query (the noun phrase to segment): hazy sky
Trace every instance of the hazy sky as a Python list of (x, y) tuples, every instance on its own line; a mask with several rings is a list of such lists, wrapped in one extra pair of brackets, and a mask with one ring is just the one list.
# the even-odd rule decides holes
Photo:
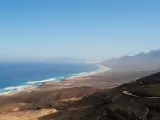
[(146, 52), (160, 48), (160, 0), (0, 0), (0, 56), (9, 56), (30, 57), (34, 56), (39, 57), (67, 57), (84, 58), (90, 60), (100, 60), (106, 58), (120, 56), (125, 54), (129, 55), (133, 55), (142, 51)]

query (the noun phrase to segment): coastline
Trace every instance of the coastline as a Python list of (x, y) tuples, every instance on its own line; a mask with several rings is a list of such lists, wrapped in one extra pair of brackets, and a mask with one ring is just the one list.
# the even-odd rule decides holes
[[(106, 72), (111, 70), (111, 69), (107, 67), (102, 65), (97, 64), (95, 65), (99, 66), (99, 69), (94, 71), (88, 72), (83, 72), (70, 76), (72, 77), (63, 78), (55, 80), (56, 79), (49, 79), (45, 81), (47, 82), (39, 82), (42, 84), (38, 85), (31, 85), (20, 89), (12, 92), (7, 92), (4, 94), (0, 94), (0, 96), (8, 96), (17, 94), (23, 92), (28, 92), (28, 93), (38, 90), (43, 90), (44, 86), (49, 85), (53, 85), (53, 86), (65, 84), (66, 85), (67, 83), (70, 87), (70, 85), (68, 84), (73, 83), (73, 84), (77, 81), (83, 81), (91, 78), (88, 77), (95, 75), (102, 74)], [(33, 83), (35, 82), (37, 81), (33, 81)], [(62, 88), (63, 90), (63, 87)]]
[(95, 71), (88, 72), (86, 73), (82, 73), (78, 74), (75, 76), (70, 77), (65, 80), (68, 80), (78, 78), (90, 76), (103, 73), (108, 71), (111, 70), (111, 69), (103, 65), (97, 65), (100, 67), (99, 70)]
[[(8, 119), (13, 118), (13, 120), (15, 116), (18, 116), (15, 120), (23, 119), (30, 120), (30, 116), (32, 116), (37, 120), (40, 116), (41, 118), (41, 111), (45, 112), (46, 114), (44, 115), (49, 115), (53, 110), (53, 112), (57, 111), (57, 108), (60, 108), (65, 105), (69, 105), (72, 102), (79, 100), (85, 96), (88, 96), (97, 92), (100, 92), (105, 89), (109, 89), (118, 86), (117, 82), (112, 79), (110, 75), (112, 75), (108, 72), (112, 70), (104, 66), (100, 66), (100, 69), (96, 71), (90, 71), (92, 72), (78, 74), (72, 77), (59, 81), (54, 81), (46, 82), (45, 81), (43, 85), (37, 86), (29, 87), (23, 90), (10, 93), (6, 94), (7, 95), (0, 96), (1, 109), (0, 114), (0, 119)], [(51, 105), (51, 110), (49, 105)], [(4, 101), (5, 100), (4, 104), (2, 101)], [(27, 117), (26, 115), (25, 113), (27, 113)]]

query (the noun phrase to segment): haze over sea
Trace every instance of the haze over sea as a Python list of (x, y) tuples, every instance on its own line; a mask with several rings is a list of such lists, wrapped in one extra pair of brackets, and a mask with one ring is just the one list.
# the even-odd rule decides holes
[(86, 74), (90, 72), (94, 72), (99, 70), (100, 68), (100, 66), (93, 64), (87, 64), (59, 63), (52, 63), (38, 62), (40, 63), (32, 62), (0, 62), (0, 86), (0, 94), (4, 94), (20, 90), (22, 90), (30, 86), (37, 86), (42, 84), (45, 82), (60, 80), (65, 80), (63, 79), (79, 75), (80, 74)]

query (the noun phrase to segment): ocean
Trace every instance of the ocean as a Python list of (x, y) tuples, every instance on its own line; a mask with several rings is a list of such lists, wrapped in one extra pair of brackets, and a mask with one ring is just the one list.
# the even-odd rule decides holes
[(24, 62), (0, 62), (0, 95), (5, 94), (16, 91), (19, 91), (31, 86), (38, 86), (44, 83), (45, 82), (53, 81), (57, 81), (64, 80), (64, 79), (80, 75), (85, 74), (92, 72), (95, 72), (101, 69), (100, 66), (93, 64), (80, 64), (62, 63), (48, 63)]

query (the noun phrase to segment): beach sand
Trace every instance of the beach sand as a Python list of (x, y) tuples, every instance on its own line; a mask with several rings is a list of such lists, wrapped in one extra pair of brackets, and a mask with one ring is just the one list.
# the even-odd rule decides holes
[[(24, 89), (20, 91), (17, 91), (5, 94), (5, 96), (11, 96), (17, 94), (24, 93), (22, 92), (27, 92), (29, 93), (34, 91), (38, 91), (41, 90), (39, 91), (50, 90), (55, 90), (74, 87), (88, 86), (97, 87), (99, 88), (99, 86), (96, 85), (100, 85), (101, 88), (102, 86), (99, 84), (104, 84), (100, 79), (102, 77), (104, 79), (106, 75), (107, 75), (107, 76), (111, 74), (111, 69), (102, 65), (98, 65), (100, 66), (100, 69), (97, 71), (85, 73), (78, 74), (78, 75), (67, 78), (63, 80), (54, 81), (44, 82), (43, 85), (37, 86), (31, 86)], [(116, 85), (117, 83), (113, 83), (110, 85), (109, 86), (108, 81), (105, 80), (105, 85), (106, 85), (105, 88), (110, 88), (114, 87), (114, 84)], [(94, 78), (97, 76), (98, 78), (99, 80), (98, 81), (96, 80), (97, 78)]]
[(53, 113), (56, 113), (57, 112), (56, 109), (43, 109), (39, 110), (34, 110), (20, 111), (15, 112), (1, 113), (0, 116), (0, 120), (12, 120), (10, 119), (15, 120), (37, 120), (38, 118), (43, 116), (46, 115)]
[[(68, 104), (72, 101), (76, 100), (80, 100), (82, 97), (87, 96), (96, 92), (100, 90), (101, 89), (97, 86), (102, 86), (102, 80), (101, 82), (94, 79), (97, 75), (97, 77), (106, 74), (106, 69), (101, 69), (100, 71), (88, 73), (89, 74), (82, 74), (78, 76), (71, 77), (65, 80), (59, 81), (47, 82), (42, 85), (37, 87), (33, 86), (34, 87), (29, 87), (21, 91), (13, 92), (5, 95), (1, 95), (0, 98), (0, 120), (10, 120), (12, 117), (12, 120), (35, 120), (44, 115), (50, 114), (50, 113), (54, 111), (55, 113), (56, 109), (53, 106), (57, 107), (64, 106), (64, 104)], [(110, 83), (106, 81), (106, 85), (109, 87), (114, 87), (119, 84), (114, 83)], [(53, 105), (51, 110), (50, 107), (45, 107), (49, 104), (49, 105)]]
[(63, 107), (63, 108), (71, 103), (75, 100), (79, 100), (84, 97), (103, 90), (104, 89), (108, 89), (113, 88), (119, 85), (136, 79), (139, 77), (142, 77), (134, 73), (135, 74), (130, 74), (114, 73), (111, 71), (102, 71), (93, 74), (77, 76), (76, 77), (72, 77), (68, 79), (60, 81), (48, 82), (47, 82), (40, 86), (36, 87), (30, 87), (22, 91), (12, 93), (0, 96), (0, 120), (11, 120), (34, 120), (38, 119), (38, 117), (49, 114), (54, 111), (59, 110)]

